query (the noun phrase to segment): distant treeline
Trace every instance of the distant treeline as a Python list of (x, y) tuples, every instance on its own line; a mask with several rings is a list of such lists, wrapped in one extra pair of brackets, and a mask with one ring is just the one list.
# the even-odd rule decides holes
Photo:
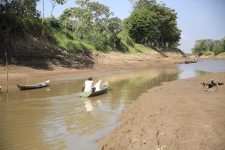
[(192, 48), (192, 53), (196, 55), (217, 55), (221, 53), (225, 52), (225, 36), (223, 39), (219, 40), (207, 39), (197, 40), (195, 43), (195, 45), (193, 49)]
[[(156, 46), (176, 48), (180, 39), (180, 31), (177, 27), (177, 15), (175, 11), (167, 7), (163, 4), (157, 4), (155, 0), (139, 0), (134, 3), (132, 12), (130, 16), (124, 20), (122, 20), (114, 16), (109, 7), (95, 1), (85, 0), (76, 0), (76, 7), (65, 9), (58, 19), (52, 16), (55, 6), (66, 3), (66, 0), (50, 0), (52, 6), (51, 13), (51, 17), (47, 18), (41, 18), (41, 13), (36, 9), (37, 3), (41, 0), (0, 0), (0, 26), (1, 36), (0, 34), (1, 49), (8, 49), (18, 37), (23, 38), (28, 36), (35, 39), (40, 40), (46, 39), (55, 42), (56, 45), (62, 47), (68, 51), (73, 53), (78, 49), (94, 49), (102, 51), (114, 50), (121, 51), (128, 51), (128, 47), (133, 45), (134, 42), (146, 45), (147, 46)], [(42, 4), (44, 7), (44, 0)]]

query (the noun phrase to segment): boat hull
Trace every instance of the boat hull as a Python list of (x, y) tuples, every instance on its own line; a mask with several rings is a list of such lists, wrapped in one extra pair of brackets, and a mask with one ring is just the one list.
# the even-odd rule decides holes
[(103, 94), (107, 92), (107, 88), (105, 89), (103, 89), (99, 91), (92, 92), (90, 96), (88, 97), (97, 96)]
[(109, 87), (105, 87), (99, 91), (89, 92), (84, 92), (80, 93), (80, 97), (85, 97), (83, 98), (88, 97), (92, 97), (96, 96), (101, 95), (107, 92), (108, 88)]
[(49, 81), (46, 81), (44, 82), (31, 85), (21, 85), (17, 84), (17, 87), (21, 90), (28, 90), (42, 88), (47, 87), (49, 85)]

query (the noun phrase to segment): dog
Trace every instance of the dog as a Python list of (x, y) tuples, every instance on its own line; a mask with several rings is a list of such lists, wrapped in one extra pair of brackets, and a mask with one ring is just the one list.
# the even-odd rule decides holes
[(212, 78), (211, 81), (208, 83), (203, 82), (201, 83), (203, 87), (201, 88), (208, 89), (215, 87), (218, 89), (219, 84), (220, 85), (223, 85), (225, 83), (219, 82), (214, 82), (214, 81)]

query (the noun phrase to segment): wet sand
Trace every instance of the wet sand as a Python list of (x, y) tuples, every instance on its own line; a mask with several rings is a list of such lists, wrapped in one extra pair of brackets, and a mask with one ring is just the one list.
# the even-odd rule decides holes
[(215, 73), (211, 74), (208, 74), (204, 76), (188, 79), (178, 80), (172, 82), (164, 83), (160, 86), (152, 88), (140, 96), (137, 101), (128, 106), (121, 118), (121, 124), (111, 133), (102, 139), (98, 141), (99, 149), (109, 150), (127, 150), (131, 149), (138, 150), (173, 150), (177, 149), (184, 150), (197, 150), (201, 149), (206, 150), (220, 150), (225, 149), (225, 85), (219, 86), (219, 90), (216, 92), (207, 92), (201, 89), (200, 82), (206, 82), (212, 79), (218, 82), (225, 82), (225, 73)]

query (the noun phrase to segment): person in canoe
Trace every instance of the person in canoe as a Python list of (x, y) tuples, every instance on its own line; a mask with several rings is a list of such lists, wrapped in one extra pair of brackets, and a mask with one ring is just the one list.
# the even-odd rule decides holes
[(82, 90), (82, 92), (94, 92), (96, 88), (94, 87), (93, 86), (93, 82), (92, 77), (89, 77), (89, 78), (85, 80)]

